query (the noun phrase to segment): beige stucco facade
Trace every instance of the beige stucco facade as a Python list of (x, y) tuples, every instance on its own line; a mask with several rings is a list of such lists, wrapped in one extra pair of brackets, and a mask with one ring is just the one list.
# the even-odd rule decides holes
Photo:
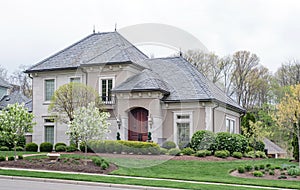
[[(226, 117), (235, 121), (235, 126), (234, 133), (240, 133), (240, 114), (215, 103), (209, 102), (194, 101), (182, 102), (167, 102), (163, 101), (164, 94), (159, 91), (143, 91), (139, 92), (130, 92), (114, 93), (115, 98), (114, 103), (105, 105), (106, 110), (110, 112), (111, 116), (109, 120), (111, 124), (110, 133), (105, 138), (115, 140), (118, 131), (122, 140), (128, 140), (128, 121), (130, 111), (135, 108), (143, 108), (148, 110), (147, 122), (148, 132), (151, 132), (151, 140), (160, 144), (167, 140), (173, 141), (178, 144), (178, 132), (177, 123), (189, 123), (189, 138), (191, 138), (193, 133), (199, 130), (208, 130), (216, 132), (227, 131), (226, 126)], [(113, 86), (118, 85), (130, 77), (142, 71), (141, 68), (134, 65), (120, 65), (116, 64), (112, 65), (90, 66), (75, 70), (47, 71), (43, 72), (32, 73), (33, 81), (33, 112), (35, 116), (35, 123), (32, 141), (39, 144), (45, 141), (45, 126), (54, 126), (54, 143), (60, 142), (69, 143), (69, 140), (65, 133), (67, 129), (67, 124), (56, 121), (53, 122), (48, 120), (51, 115), (48, 111), (49, 102), (45, 102), (45, 80), (50, 79), (55, 79), (55, 90), (61, 86), (70, 82), (70, 78), (75, 77), (80, 77), (81, 82), (90, 86), (99, 92), (100, 88), (99, 82), (103, 78), (113, 78)], [(183, 119), (181, 119), (181, 115), (188, 115)]]

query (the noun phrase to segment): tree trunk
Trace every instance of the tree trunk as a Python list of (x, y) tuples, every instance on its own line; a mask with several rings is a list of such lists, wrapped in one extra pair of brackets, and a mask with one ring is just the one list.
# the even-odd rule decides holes
[(16, 147), (17, 143), (15, 141), (14, 144), (14, 161), (18, 160), (17, 159)]
[(85, 141), (85, 160), (84, 164), (87, 165), (87, 143)]
[(299, 141), (300, 137), (300, 129), (297, 130), (298, 146), (298, 162), (300, 168), (300, 139)]

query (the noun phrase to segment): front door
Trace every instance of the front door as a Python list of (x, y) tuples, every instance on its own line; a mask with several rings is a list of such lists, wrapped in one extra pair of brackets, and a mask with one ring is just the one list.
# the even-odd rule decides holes
[(146, 141), (148, 138), (148, 110), (147, 110), (143, 108), (135, 108), (128, 113), (129, 115), (129, 123), (128, 132), (128, 140), (137, 141)]

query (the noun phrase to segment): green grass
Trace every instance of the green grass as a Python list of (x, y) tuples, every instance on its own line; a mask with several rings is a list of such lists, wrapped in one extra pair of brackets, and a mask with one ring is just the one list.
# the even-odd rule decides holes
[(240, 190), (245, 190), (258, 189), (260, 188), (239, 187), (225, 186), (221, 185), (199, 184), (186, 183), (182, 182), (178, 182), (163, 180), (158, 180), (160, 181), (148, 179), (148, 180), (119, 178), (106, 176), (91, 176), (79, 174), (64, 174), (56, 173), (36, 172), (22, 171), (2, 170), (0, 168), (0, 175), (16, 176), (31, 177), (55, 179), (74, 180), (82, 181), (99, 182), (105, 183), (122, 184), (138, 185), (145, 186), (162, 187), (175, 188), (190, 189), (213, 190), (233, 190), (231, 189)]
[[(0, 151), (0, 156), (14, 156), (14, 151)], [(42, 154), (39, 152), (31, 152), (21, 151), (17, 151), (17, 155), (32, 154)]]
[[(119, 166), (119, 169), (110, 173), (115, 175), (144, 177), (149, 178), (156, 178), (171, 179), (195, 181), (201, 181), (221, 183), (237, 184), (289, 188), (300, 188), (300, 181), (275, 180), (255, 179), (248, 179), (231, 176), (229, 172), (239, 166), (249, 165), (247, 164), (256, 165), (260, 165), (269, 163), (273, 165), (280, 166), (283, 164), (290, 164), (286, 159), (269, 159), (252, 161), (254, 160), (244, 161), (240, 160), (232, 161), (220, 161), (216, 162), (200, 161), (161, 160), (153, 160), (121, 158), (105, 158), (109, 161), (115, 163)], [(117, 183), (126, 184), (158, 186), (164, 187), (179, 188), (206, 189), (207, 185), (194, 184), (190, 183), (184, 183), (165, 181), (161, 181), (134, 179), (123, 179), (111, 177), (97, 176), (76, 175), (76, 177), (68, 174), (51, 174), (43, 173), (42, 175), (35, 172), (21, 172), (0, 170), (0, 174), (7, 175), (18, 175), (34, 177), (54, 178), (63, 179), (72, 179), (77, 180), (110, 183)], [(84, 155), (78, 155), (62, 154), (61, 158), (75, 158), (79, 159), (84, 158)], [(232, 189), (232, 187), (221, 186), (222, 188), (216, 185), (216, 189)], [(214, 189), (214, 185), (210, 185), (208, 189)], [(43, 158), (40, 156), (33, 156), (32, 158)], [(87, 157), (91, 159), (92, 155)], [(241, 186), (237, 189), (243, 189)]]
[(135, 176), (155, 178), (180, 179), (184, 180), (203, 181), (212, 182), (229, 183), (236, 184), (255, 185), (275, 187), (294, 188), (300, 188), (300, 182), (298, 181), (275, 180), (255, 179), (247, 179), (231, 176), (229, 173), (231, 170), (236, 168), (241, 165), (252, 164), (265, 164), (270, 163), (274, 165), (290, 164), (288, 160), (280, 159), (271, 159), (252, 161), (227, 161), (221, 162), (193, 161), (188, 161), (170, 160), (162, 163), (158, 165), (154, 165), (149, 167), (141, 168), (126, 167), (124, 166), (142, 165), (146, 165), (147, 160), (142, 160), (120, 159), (108, 159), (120, 166), (118, 170), (112, 172), (112, 174), (118, 175)]

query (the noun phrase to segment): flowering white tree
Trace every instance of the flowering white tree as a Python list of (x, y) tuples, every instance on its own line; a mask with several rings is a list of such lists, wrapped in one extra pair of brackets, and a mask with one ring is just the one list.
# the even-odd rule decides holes
[(9, 105), (1, 112), (0, 117), (0, 136), (2, 139), (6, 139), (6, 140), (14, 145), (15, 159), (16, 161), (16, 147), (19, 140), (26, 132), (31, 132), (34, 124), (36, 124), (32, 122), (34, 116), (31, 112), (30, 114), (26, 108), (25, 110), (24, 104), (20, 104), (16, 103), (16, 104)]
[(85, 147), (85, 156), (86, 158), (87, 148), (87, 144), (88, 140), (92, 140), (92, 139), (96, 140), (103, 139), (103, 138), (105, 134), (110, 132), (109, 128), (110, 124), (106, 121), (110, 116), (111, 115), (107, 112), (102, 112), (98, 110), (100, 109), (96, 107), (94, 102), (90, 102), (87, 107), (80, 107), (74, 111), (74, 118), (73, 120), (69, 122), (68, 129), (66, 133), (68, 135), (72, 138), (76, 137), (77, 138), (84, 143)]

